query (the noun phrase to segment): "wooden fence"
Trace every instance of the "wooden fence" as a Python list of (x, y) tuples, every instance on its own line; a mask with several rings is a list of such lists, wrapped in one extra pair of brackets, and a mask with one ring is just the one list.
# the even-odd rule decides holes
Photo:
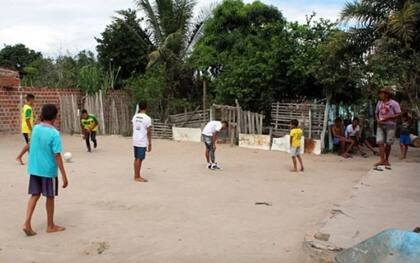
[(186, 112), (178, 114), (171, 115), (170, 114), (168, 119), (171, 124), (177, 127), (201, 128), (204, 125), (209, 121), (209, 110), (203, 111), (204, 110), (199, 110), (198, 106), (194, 111), (190, 112)]
[(79, 112), (78, 101), (79, 99), (77, 95), (61, 95), (60, 98), (60, 111), (61, 131), (64, 133), (69, 133), (71, 134), (80, 132), (80, 127)]
[(172, 126), (166, 123), (160, 122), (159, 120), (155, 119), (153, 120), (152, 131), (152, 137), (155, 139), (172, 139)]
[(282, 103), (278, 102), (272, 104), (271, 119), (271, 125), (273, 128), (272, 132), (273, 136), (280, 137), (285, 135), (289, 133), (290, 129), (289, 125), (292, 119), (296, 119), (299, 121), (299, 125), (304, 131), (304, 135), (308, 138), (321, 139), (324, 127), (325, 109), (325, 104), (319, 103)]

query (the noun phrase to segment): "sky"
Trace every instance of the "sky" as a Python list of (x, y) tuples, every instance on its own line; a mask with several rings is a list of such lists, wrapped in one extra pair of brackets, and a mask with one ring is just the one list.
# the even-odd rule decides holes
[[(22, 43), (30, 48), (40, 52), (49, 57), (56, 57), (60, 55), (73, 54), (85, 49), (95, 51), (96, 42), (94, 37), (98, 37), (115, 14), (116, 10), (136, 8), (133, 0), (11, 0), (0, 0), (0, 49), (6, 44), (10, 45)], [(327, 18), (334, 21), (338, 18), (341, 10), (346, 0), (259, 0), (265, 3), (276, 6), (289, 21), (305, 22), (305, 15), (316, 12), (318, 17)], [(198, 4), (196, 9), (207, 8), (219, 0), (197, 0)], [(248, 0), (244, 2), (253, 2)]]

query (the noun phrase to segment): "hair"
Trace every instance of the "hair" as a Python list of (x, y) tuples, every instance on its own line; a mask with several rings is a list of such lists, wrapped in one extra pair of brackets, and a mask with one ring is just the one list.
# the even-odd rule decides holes
[(360, 122), (359, 118), (358, 117), (354, 117), (352, 121), (355, 121)]
[(226, 121), (225, 120), (221, 121), (222, 124), (226, 124), (224, 125), (228, 128), (229, 127), (229, 123)]
[(290, 122), (291, 125), (295, 127), (298, 127), (299, 123), (300, 122), (296, 119), (292, 119)]
[(27, 94), (26, 97), (27, 102), (28, 101), (36, 99), (34, 98), (36, 97), (32, 94)]
[(46, 104), (42, 107), (41, 114), (41, 119), (44, 121), (52, 121), (56, 119), (58, 112), (58, 110), (56, 106), (52, 104)]
[(334, 123), (337, 123), (342, 122), (342, 118), (341, 117), (337, 117), (334, 121)]
[(88, 111), (86, 109), (82, 109), (81, 114), (85, 114), (86, 113), (87, 115)]
[(145, 101), (140, 101), (138, 104), (139, 110), (146, 110), (147, 108), (147, 102)]

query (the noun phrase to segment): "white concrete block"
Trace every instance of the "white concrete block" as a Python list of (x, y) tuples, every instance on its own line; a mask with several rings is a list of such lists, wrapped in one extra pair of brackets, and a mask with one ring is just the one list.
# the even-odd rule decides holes
[(253, 149), (270, 150), (270, 136), (268, 135), (264, 135), (244, 134), (240, 134), (239, 137), (239, 147), (249, 148)]
[(199, 128), (190, 128), (176, 127), (172, 127), (173, 139), (173, 140), (178, 141), (184, 141), (197, 142), (201, 142), (201, 129)]
[[(272, 146), (271, 149), (275, 151), (279, 151), (286, 152), (290, 153), (290, 137), (289, 135), (285, 135), (285, 136), (278, 138), (273, 138)], [(305, 139), (302, 135), (301, 142), (301, 146), (300, 153), (303, 154), (304, 152)]]

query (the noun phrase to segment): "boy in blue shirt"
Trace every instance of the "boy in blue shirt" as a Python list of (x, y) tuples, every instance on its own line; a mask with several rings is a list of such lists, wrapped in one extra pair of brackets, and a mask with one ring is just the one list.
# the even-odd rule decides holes
[(31, 196), (28, 202), (25, 222), (23, 226), (23, 230), (27, 236), (32, 236), (36, 234), (31, 225), (31, 221), (34, 210), (41, 194), (46, 197), (47, 223), (47, 232), (51, 233), (65, 230), (65, 228), (54, 224), (53, 218), (54, 214), (54, 197), (58, 195), (58, 191), (57, 168), (59, 168), (62, 176), (63, 184), (63, 188), (67, 188), (68, 182), (61, 155), (62, 148), (60, 135), (53, 125), (56, 119), (58, 111), (55, 105), (45, 104), (42, 109), (41, 118), (42, 122), (34, 126), (30, 143), (30, 149), (28, 167), (28, 174), (30, 175), (28, 192)]

